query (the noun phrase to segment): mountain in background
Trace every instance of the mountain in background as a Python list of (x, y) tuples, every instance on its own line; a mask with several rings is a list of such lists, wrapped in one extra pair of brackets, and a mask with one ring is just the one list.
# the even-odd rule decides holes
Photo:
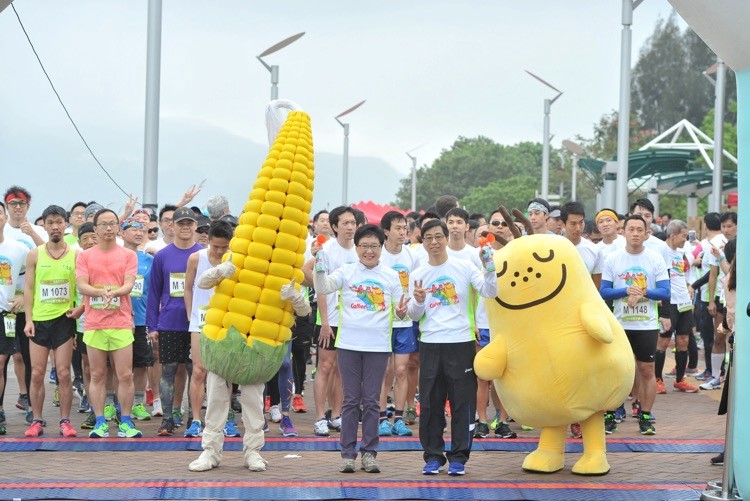
[[(232, 212), (239, 215), (269, 148), (220, 128), (176, 119), (162, 119), (160, 129), (158, 204), (176, 202), (189, 186), (205, 180), (202, 191), (192, 203), (203, 207), (210, 196), (222, 194), (228, 197)], [(74, 202), (96, 200), (116, 210), (122, 208), (125, 198), (97, 165), (73, 131), (67, 137), (51, 136), (42, 129), (33, 132), (10, 130), (0, 136), (0, 166), (2, 190), (15, 183), (28, 188), (33, 198), (29, 217), (37, 217), (46, 206), (53, 203), (69, 208)], [(84, 131), (85, 137), (104, 166), (125, 191), (135, 193), (142, 202), (143, 133), (142, 126), (130, 125), (98, 131)], [(379, 203), (388, 203), (394, 200), (402, 174), (381, 158), (351, 156), (349, 163), (349, 203), (370, 200)], [(340, 204), (342, 199), (342, 156), (338, 154), (315, 151), (315, 183), (313, 210), (330, 209)]]

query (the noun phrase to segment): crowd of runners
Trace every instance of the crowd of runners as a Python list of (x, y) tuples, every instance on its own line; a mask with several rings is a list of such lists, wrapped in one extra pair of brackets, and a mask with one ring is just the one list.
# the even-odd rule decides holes
[[(437, 474), (446, 464), (450, 475), (463, 475), (473, 440), (493, 436), (512, 440), (523, 423), (513, 423), (491, 381), (478, 380), (471, 369), (475, 353), (490, 341), (490, 327), (482, 299), (498, 294), (491, 253), (523, 235), (545, 233), (567, 238), (576, 247), (598, 290), (624, 328), (633, 350), (636, 375), (630, 399), (617, 409), (602, 409), (606, 434), (614, 433), (630, 412), (641, 435), (656, 434), (654, 404), (668, 389), (690, 393), (722, 389), (733, 329), (737, 213), (707, 213), (695, 225), (656, 213), (649, 199), (635, 200), (625, 215), (606, 208), (588, 217), (582, 204), (572, 201), (555, 207), (539, 197), (528, 202), (524, 216), (513, 219), (499, 208), (489, 214), (468, 213), (454, 196), (443, 196), (422, 213), (387, 212), (375, 226), (356, 208), (344, 206), (316, 213), (310, 221), (303, 292), (313, 308), (309, 315), (296, 316), (292, 342), (277, 375), (265, 384), (265, 402), (253, 431), (245, 420), (246, 435), (272, 432), (297, 437), (293, 414), (309, 412), (302, 395), (313, 394), (315, 419), (312, 434), (323, 437), (340, 432), (342, 472), (354, 472), (358, 452), (364, 471), (378, 473), (377, 452), (379, 436), (418, 436), (424, 451), (423, 475)], [(38, 207), (24, 187), (10, 186), (0, 201), (0, 314), (3, 318), (0, 344), (0, 434), (6, 434), (5, 383), (9, 369), (14, 371), (20, 388), (14, 406), (26, 412), (26, 437), (39, 437), (45, 432), (44, 405), (59, 407), (59, 434), (74, 438), (82, 428), (91, 438), (108, 437), (113, 426), (118, 437), (140, 438), (137, 421), (162, 419), (156, 435), (192, 437), (203, 436), (207, 372), (200, 359), (200, 336), (212, 290), (196, 287), (197, 278), (221, 263), (237, 224), (225, 196), (212, 196), (203, 208), (189, 206), (199, 190), (191, 187), (181, 200), (152, 211), (137, 208), (132, 198), (120, 214), (95, 202)], [(242, 412), (240, 389), (234, 384), (223, 435), (241, 436), (235, 413)], [(451, 445), (445, 453), (444, 431), (449, 424)], [(219, 465), (213, 460), (190, 469), (205, 470)], [(571, 422), (570, 435), (580, 438), (580, 426)], [(54, 395), (45, 395), (47, 378), (54, 383)], [(701, 349), (706, 370), (697, 370)], [(258, 455), (253, 469), (266, 469)], [(70, 421), (75, 409), (83, 418)]]

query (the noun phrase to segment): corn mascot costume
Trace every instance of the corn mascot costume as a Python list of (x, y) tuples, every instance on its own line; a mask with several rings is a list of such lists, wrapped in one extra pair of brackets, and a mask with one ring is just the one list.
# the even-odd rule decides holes
[[(219, 465), (223, 443), (222, 430), (228, 407), (228, 392), (223, 391), (227, 382), (240, 384), (243, 415), (246, 430), (243, 451), (246, 466), (252, 470), (265, 470), (266, 463), (258, 454), (264, 443), (263, 436), (262, 393), (264, 384), (276, 374), (289, 348), (295, 311), (303, 315), (310, 311), (309, 305), (299, 289), (304, 277), (302, 272), (313, 189), (313, 151), (310, 118), (293, 102), (277, 100), (271, 102), (266, 113), (270, 150), (253, 185), (223, 263), (203, 273), (196, 282), (202, 289), (216, 285), (206, 315), (201, 338), (201, 358), (208, 372), (207, 381), (208, 405), (202, 443), (204, 451), (188, 468), (193, 471), (207, 471)], [(211, 396), (212, 383), (218, 378), (224, 385), (216, 384), (215, 398)], [(212, 404), (221, 411), (211, 410)]]
[(542, 428), (538, 448), (524, 459), (523, 470), (535, 472), (554, 472), (563, 469), (567, 424), (581, 422), (584, 454), (573, 466), (573, 473), (585, 475), (603, 475), (610, 469), (606, 456), (603, 410), (616, 408), (625, 400), (633, 384), (635, 363), (630, 345), (623, 330), (600, 296), (578, 252), (570, 241), (555, 235), (530, 235), (512, 240), (494, 255), (498, 285), (498, 296), (484, 301), (490, 322), (491, 342), (477, 354), (474, 364), (477, 377), (494, 381), (500, 397), (507, 411), (516, 421)]

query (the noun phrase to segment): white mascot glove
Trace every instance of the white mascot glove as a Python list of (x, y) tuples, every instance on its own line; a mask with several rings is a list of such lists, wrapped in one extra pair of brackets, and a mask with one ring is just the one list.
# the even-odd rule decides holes
[(196, 282), (197, 286), (202, 289), (210, 289), (217, 285), (223, 279), (232, 277), (236, 271), (236, 267), (229, 258), (228, 260), (215, 267), (209, 269), (203, 272), (198, 278)]
[(294, 278), (290, 283), (281, 287), (280, 292), (281, 300), (290, 301), (297, 316), (305, 316), (310, 314), (312, 310), (308, 301), (304, 294), (294, 288), (295, 280)]

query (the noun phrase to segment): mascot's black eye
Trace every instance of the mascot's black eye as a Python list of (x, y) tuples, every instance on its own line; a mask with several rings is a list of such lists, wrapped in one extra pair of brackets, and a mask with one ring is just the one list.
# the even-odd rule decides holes
[(549, 254), (550, 255), (545, 258), (541, 257), (535, 252), (532, 253), (532, 255), (537, 261), (542, 262), (548, 262), (554, 259), (554, 250), (550, 249)]
[(496, 275), (498, 278), (504, 275), (506, 272), (508, 268), (507, 261), (504, 261), (503, 264), (502, 268), (498, 273), (497, 271)]

